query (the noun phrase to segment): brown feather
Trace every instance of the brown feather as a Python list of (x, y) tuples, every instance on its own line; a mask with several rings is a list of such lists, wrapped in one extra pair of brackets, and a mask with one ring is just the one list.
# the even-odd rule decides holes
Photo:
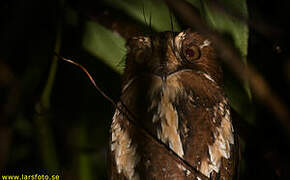
[[(208, 40), (201, 35), (190, 31), (186, 31), (174, 36), (171, 32), (164, 32), (152, 37), (135, 37), (127, 42), (129, 49), (126, 61), (126, 67), (123, 80), (121, 100), (126, 107), (133, 115), (133, 120), (138, 126), (132, 125), (125, 115), (117, 109), (111, 127), (111, 137), (109, 157), (109, 177), (113, 180), (117, 179), (136, 180), (140, 179), (175, 180), (200, 179), (198, 175), (191, 172), (172, 158), (173, 154), (165, 153), (170, 149), (191, 166), (199, 171), (210, 179), (233, 179), (237, 168), (237, 154), (238, 143), (231, 119), (230, 108), (222, 88), (222, 73), (214, 51)], [(192, 52), (190, 54), (201, 53), (200, 57), (190, 62), (182, 53), (184, 49), (193, 45), (199, 48), (199, 52)], [(162, 143), (166, 144), (167, 148), (159, 146), (141, 132), (139, 127), (144, 128), (151, 135)]]

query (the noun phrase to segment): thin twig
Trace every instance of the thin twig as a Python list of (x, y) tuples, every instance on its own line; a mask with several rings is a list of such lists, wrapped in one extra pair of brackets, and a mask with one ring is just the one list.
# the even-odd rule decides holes
[(57, 57), (58, 56), (61, 59), (77, 66), (86, 74), (90, 81), (100, 94), (112, 104), (113, 104), (114, 107), (117, 107), (116, 103), (99, 88), (94, 80), (88, 71), (81, 65), (71, 60), (58, 55), (59, 54), (55, 53)]

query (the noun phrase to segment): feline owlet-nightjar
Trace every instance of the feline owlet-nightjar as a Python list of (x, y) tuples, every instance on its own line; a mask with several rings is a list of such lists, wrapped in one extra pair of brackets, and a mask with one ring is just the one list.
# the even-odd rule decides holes
[[(122, 92), (111, 126), (109, 156), (109, 179), (114, 180), (185, 180), (202, 179), (198, 175), (189, 170), (181, 164), (175, 161), (171, 154), (165, 153), (166, 147), (174, 152), (182, 159), (209, 179), (220, 179), (224, 180), (235, 179), (235, 174), (237, 167), (237, 138), (232, 123), (229, 103), (222, 89), (223, 84), (221, 67), (218, 63), (214, 49), (210, 40), (198, 33), (187, 30), (181, 33), (163, 32), (155, 35), (134, 37), (128, 40), (127, 45), (128, 50), (126, 58), (126, 65), (123, 77)], [(144, 129), (153, 137), (165, 144), (165, 148), (157, 145), (141, 131), (140, 126)], [(125, 112), (132, 115), (134, 123), (130, 123)]]

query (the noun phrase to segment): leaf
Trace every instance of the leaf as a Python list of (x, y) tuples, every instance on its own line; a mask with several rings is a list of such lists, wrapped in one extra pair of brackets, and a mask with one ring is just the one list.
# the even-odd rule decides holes
[(201, 6), (201, 11), (207, 23), (216, 30), (222, 33), (224, 33), (229, 34), (232, 38), (235, 46), (240, 52), (243, 58), (244, 62), (246, 62), (247, 51), (248, 47), (248, 43), (249, 31), (247, 23), (239, 20), (227, 14), (227, 12), (233, 11), (237, 14), (238, 14), (242, 17), (247, 18), (248, 15), (246, 1), (244, 0), (220, 0), (216, 2), (220, 4), (224, 7), (225, 7), (224, 11), (220, 11), (214, 8), (214, 5), (210, 6), (210, 1), (208, 0), (200, 0)]
[(124, 70), (118, 66), (118, 65), (126, 53), (125, 44), (125, 39), (116, 33), (114, 33), (110, 30), (92, 21), (87, 21), (85, 24), (85, 30), (83, 40), (83, 48), (89, 52), (91, 54), (97, 57), (101, 60), (106, 64), (116, 71), (120, 73)]

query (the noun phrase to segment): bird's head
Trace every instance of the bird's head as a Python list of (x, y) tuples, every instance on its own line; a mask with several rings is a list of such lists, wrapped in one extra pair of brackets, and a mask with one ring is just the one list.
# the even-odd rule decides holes
[(126, 61), (126, 66), (124, 76), (125, 82), (134, 77), (137, 77), (141, 75), (155, 75), (159, 77), (163, 80), (166, 80), (168, 76), (172, 75), (181, 71), (191, 71), (194, 73), (204, 73), (219, 85), (222, 81), (222, 74), (220, 66), (219, 66), (215, 52), (209, 39), (205, 38), (201, 34), (193, 32), (190, 29), (179, 33), (164, 32), (151, 36), (144, 36), (132, 37), (127, 43), (127, 47), (128, 51)]

